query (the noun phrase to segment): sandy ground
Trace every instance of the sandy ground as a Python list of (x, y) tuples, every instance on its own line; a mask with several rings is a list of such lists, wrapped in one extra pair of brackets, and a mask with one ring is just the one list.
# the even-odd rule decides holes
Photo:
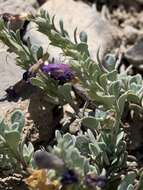
[[(0, 42), (0, 77), (1, 75), (0, 82), (0, 98), (2, 98), (5, 93), (4, 90), (11, 85), (15, 84), (13, 83), (15, 82), (21, 78), (21, 75), (23, 71), (18, 67), (16, 65), (15, 58), (14, 54), (8, 55), (10, 54), (6, 53), (6, 47), (2, 44)], [(7, 12), (17, 14), (25, 11), (28, 12), (34, 11), (34, 8), (32, 7), (32, 3), (35, 1), (21, 0), (0, 0), (0, 14), (3, 13)]]
[[(17, 65), (16, 67), (15, 55), (13, 54), (9, 54), (6, 52), (6, 48), (1, 42), (0, 45), (0, 100), (2, 100), (6, 94), (5, 91), (7, 88), (17, 82), (22, 76), (23, 71)], [(17, 14), (23, 12), (33, 12), (34, 10), (33, 6), (32, 5), (34, 4), (35, 0), (0, 0), (0, 14), (8, 12), (8, 13), (12, 13)], [(9, 106), (9, 103), (4, 102), (0, 101), (0, 104), (1, 112), (4, 108), (4, 106)]]

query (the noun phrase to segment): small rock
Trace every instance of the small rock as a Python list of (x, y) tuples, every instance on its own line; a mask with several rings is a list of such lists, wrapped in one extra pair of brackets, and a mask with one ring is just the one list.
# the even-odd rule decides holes
[(126, 27), (125, 25), (124, 32), (125, 36), (128, 44), (133, 44), (136, 40), (140, 32), (138, 32), (140, 31), (135, 28), (129, 25), (127, 25)]
[(3, 13), (7, 12), (8, 13), (18, 14), (22, 12), (35, 12), (35, 10), (33, 6), (35, 4), (36, 0), (24, 1), (26, 0), (0, 0), (0, 14)]
[(48, 0), (37, 0), (37, 1), (40, 6), (46, 2)]
[[(115, 48), (119, 46), (120, 42), (120, 36), (121, 34), (118, 28), (113, 25), (112, 24), (108, 19), (106, 19), (104, 15), (96, 10), (96, 8), (92, 7), (81, 1), (65, 0), (49, 0), (40, 8), (49, 12), (50, 16), (56, 15), (55, 16), (55, 24), (59, 29), (59, 20), (62, 19), (64, 23), (64, 27), (68, 32), (72, 41), (74, 40), (73, 38), (74, 34), (74, 30), (77, 26), (77, 38), (82, 30), (86, 32), (88, 36), (88, 40), (89, 50), (91, 57), (96, 61), (97, 57), (97, 53), (100, 47), (100, 50), (99, 55), (101, 60), (103, 60), (103, 58), (107, 53), (112, 51), (116, 49)], [(34, 31), (34, 27), (31, 22), (31, 30), (29, 30), (30, 26), (29, 25), (28, 31), (26, 37), (30, 37), (32, 43), (39, 44), (47, 50), (48, 47), (48, 52), (54, 57), (58, 58), (61, 52), (60, 50), (56, 48), (49, 45), (49, 43), (48, 38), (44, 35), (35, 30)]]
[(133, 65), (135, 68), (140, 69), (142, 70), (143, 68), (143, 37), (139, 39), (135, 44), (135, 45), (128, 50), (127, 51), (125, 54), (125, 58), (127, 59), (129, 63)]
[[(0, 83), (0, 100), (4, 97), (5, 93), (5, 90), (10, 86), (11, 86), (19, 80), (21, 79), (23, 71), (20, 67), (16, 66), (16, 59), (15, 61), (16, 56), (12, 53), (13, 54), (9, 54), (5, 51), (7, 50), (6, 46), (3, 45), (5, 44), (0, 43), (0, 74), (1, 78)], [(35, 12), (35, 9), (33, 8), (33, 4), (37, 1), (35, 0), (26, 1), (24, 0), (0, 0), (0, 14), (7, 13), (20, 14), (23, 12)]]
[(0, 74), (1, 78), (0, 83), (0, 99), (2, 99), (3, 98), (5, 94), (5, 90), (9, 87), (13, 85), (15, 83), (20, 79), (21, 79), (23, 71), (20, 67), (16, 66), (15, 55), (13, 54), (8, 54), (6, 51), (6, 47), (2, 44), (0, 44), (1, 49), (0, 56)]
[(136, 0), (138, 3), (143, 4), (143, 0)]

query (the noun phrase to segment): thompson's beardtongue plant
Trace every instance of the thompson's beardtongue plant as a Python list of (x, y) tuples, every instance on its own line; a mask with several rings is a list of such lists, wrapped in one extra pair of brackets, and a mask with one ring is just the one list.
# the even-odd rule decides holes
[[(43, 48), (28, 41), (27, 46), (21, 40), (19, 31), (15, 31), (9, 29), (2, 19), (0, 21), (0, 40), (9, 47), (10, 52), (14, 52), (17, 57), (17, 65), (21, 66), (25, 71), (22, 79), (40, 88), (43, 93), (43, 98), (46, 102), (64, 110), (65, 117), (61, 119), (57, 126), (61, 126), (60, 131), (56, 131), (54, 139), (53, 138), (50, 146), (46, 143), (46, 150), (38, 150), (34, 152), (34, 148), (32, 144), (23, 142), (21, 137), (24, 120), (21, 111), (12, 115), (10, 128), (2, 120), (0, 123), (0, 167), (13, 169), (19, 166), (19, 171), (27, 170), (27, 168), (31, 168), (33, 172), (30, 177), (26, 179), (26, 183), (30, 189), (35, 190), (104, 190), (143, 190), (143, 173), (135, 171), (130, 166), (131, 160), (128, 155), (126, 137), (123, 126), (125, 113), (131, 113), (132, 117), (135, 113), (139, 113), (139, 117), (143, 117), (143, 81), (142, 76), (138, 74), (133, 76), (127, 75), (127, 72), (119, 73), (116, 68), (116, 60), (109, 56), (108, 62), (105, 61), (106, 67), (104, 67), (97, 56), (98, 63), (96, 63), (90, 58), (90, 54), (88, 50), (88, 37), (85, 32), (81, 32), (77, 40), (77, 28), (74, 32), (74, 41), (71, 40), (69, 34), (64, 28), (63, 21), (59, 21), (59, 27), (55, 27), (54, 18), (50, 18), (48, 12), (42, 11), (30, 20), (35, 23), (38, 29), (42, 34), (46, 35), (50, 42), (50, 45), (61, 48), (68, 64), (52, 63), (47, 64), (49, 52), (44, 53)], [(70, 106), (70, 111), (65, 111), (65, 105)], [(78, 85), (73, 82), (77, 77), (79, 81)], [(92, 102), (92, 107), (89, 106)], [(44, 109), (42, 104), (41, 109)]]

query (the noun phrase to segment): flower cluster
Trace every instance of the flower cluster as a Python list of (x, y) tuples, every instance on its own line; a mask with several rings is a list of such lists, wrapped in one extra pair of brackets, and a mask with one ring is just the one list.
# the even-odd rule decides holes
[(43, 73), (47, 74), (56, 80), (59, 80), (61, 82), (66, 82), (71, 81), (74, 77), (74, 75), (69, 65), (67, 64), (62, 64), (52, 63), (54, 64), (43, 65), (41, 69), (43, 72)]
[(62, 176), (61, 180), (61, 184), (64, 186), (78, 183), (78, 177), (73, 170), (65, 170), (65, 171)]

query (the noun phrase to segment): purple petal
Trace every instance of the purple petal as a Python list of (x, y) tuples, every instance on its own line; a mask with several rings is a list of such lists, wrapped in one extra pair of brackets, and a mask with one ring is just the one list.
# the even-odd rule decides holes
[(74, 77), (73, 73), (69, 65), (65, 64), (50, 64), (42, 66), (41, 70), (46, 74), (48, 74), (53, 78), (56, 80), (65, 81), (69, 81), (73, 79)]
[(42, 71), (45, 72), (50, 72), (58, 70), (66, 71), (70, 70), (70, 66), (66, 64), (47, 64), (49, 65), (45, 65), (42, 67)]

